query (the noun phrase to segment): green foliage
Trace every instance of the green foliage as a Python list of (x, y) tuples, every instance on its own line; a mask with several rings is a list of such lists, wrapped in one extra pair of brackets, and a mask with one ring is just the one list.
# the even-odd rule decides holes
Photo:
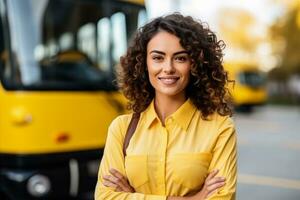
[(297, 15), (299, 15), (300, 9), (294, 8), (287, 12), (285, 16), (277, 21), (271, 28), (271, 33), (272, 39), (274, 46), (274, 53), (281, 59), (277, 67), (273, 69), (270, 73), (270, 78), (278, 80), (286, 80), (290, 75), (295, 73), (300, 74), (300, 28), (298, 23), (297, 25)]

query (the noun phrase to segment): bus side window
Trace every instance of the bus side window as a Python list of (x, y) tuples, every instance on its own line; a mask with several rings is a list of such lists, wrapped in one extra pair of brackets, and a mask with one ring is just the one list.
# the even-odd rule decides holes
[(139, 11), (138, 16), (138, 27), (136, 28), (139, 28), (146, 24), (148, 17), (147, 19), (147, 14), (145, 9), (143, 9)]
[(117, 12), (119, 13), (116, 13), (111, 16), (112, 28), (112, 56), (114, 65), (118, 64), (119, 62), (120, 57), (126, 52), (127, 44), (126, 24), (125, 14), (121, 12)]
[(83, 52), (87, 54), (94, 63), (96, 60), (96, 28), (95, 24), (91, 23), (88, 23), (82, 26), (81, 26), (78, 32), (78, 49)]
[[(9, 48), (9, 42), (7, 42), (11, 39), (8, 37), (9, 31), (8, 33), (8, 28), (6, 20), (6, 13), (4, 2), (0, 0), (0, 81), (3, 85), (4, 87), (7, 83), (8, 85), (9, 80), (12, 76), (12, 65), (17, 65), (17, 59), (15, 59), (15, 54), (13, 53), (9, 53), (11, 52)], [(15, 78), (19, 79), (21, 78), (17, 77)]]
[(3, 23), (2, 16), (3, 10), (2, 10), (4, 5), (3, 4), (2, 0), (0, 3), (1, 14), (0, 17), (0, 80), (2, 80), (4, 71), (5, 61), (6, 59), (7, 61), (7, 51), (5, 51), (4, 37), (3, 28)]
[(74, 37), (72, 33), (71, 32), (67, 32), (63, 34), (62, 34), (59, 39), (59, 43), (60, 51), (64, 51), (74, 49), (74, 45), (73, 40), (74, 42)]
[(98, 37), (97, 44), (97, 64), (100, 69), (106, 72), (108, 72), (110, 69), (111, 64), (110, 55), (110, 51), (111, 31), (111, 27), (109, 18), (105, 17), (105, 18), (100, 19), (97, 24), (97, 35), (98, 33), (97, 39)]

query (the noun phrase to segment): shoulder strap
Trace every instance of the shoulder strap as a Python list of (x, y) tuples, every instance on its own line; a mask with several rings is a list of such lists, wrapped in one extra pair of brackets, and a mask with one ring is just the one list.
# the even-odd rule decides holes
[(126, 154), (126, 150), (129, 144), (130, 140), (134, 133), (136, 129), (137, 125), (139, 121), (140, 115), (140, 113), (133, 113), (132, 117), (130, 122), (124, 139), (123, 148), (123, 154), (125, 159)]

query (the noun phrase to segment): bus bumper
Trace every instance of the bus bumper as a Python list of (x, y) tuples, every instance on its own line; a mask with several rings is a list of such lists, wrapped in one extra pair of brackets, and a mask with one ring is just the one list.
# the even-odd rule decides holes
[[(0, 174), (0, 191), (8, 197), (8, 199), (16, 199), (20, 200), (25, 199), (62, 199), (66, 198), (83, 199), (92, 199), (97, 179), (98, 168), (102, 154), (102, 150), (94, 151), (69, 153), (50, 155), (43, 155), (43, 158), (40, 158), (41, 163), (38, 163), (38, 156), (16, 156), (16, 158), (12, 155), (0, 155), (1, 159)], [(20, 161), (12, 165), (13, 159)], [(61, 159), (55, 159), (51, 156), (57, 157)], [(49, 162), (46, 162), (47, 158)]]

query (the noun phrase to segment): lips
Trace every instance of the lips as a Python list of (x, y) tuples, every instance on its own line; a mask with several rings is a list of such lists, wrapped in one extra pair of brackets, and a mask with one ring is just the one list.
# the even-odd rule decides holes
[(171, 77), (167, 76), (169, 77), (158, 77), (158, 78), (163, 84), (167, 85), (171, 85), (175, 83), (179, 80), (179, 77), (175, 76), (169, 76)]

